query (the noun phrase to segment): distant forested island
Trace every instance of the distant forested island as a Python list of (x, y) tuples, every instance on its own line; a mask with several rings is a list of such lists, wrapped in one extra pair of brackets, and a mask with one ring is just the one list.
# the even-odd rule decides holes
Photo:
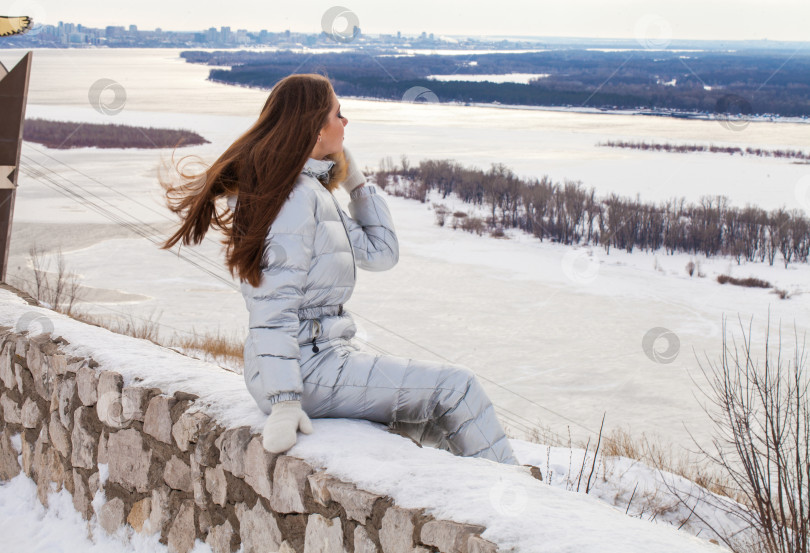
[[(472, 53), (460, 55), (392, 55), (357, 52), (315, 54), (311, 53), (226, 51), (185, 51), (180, 54), (187, 62), (232, 67), (211, 69), (209, 80), (237, 85), (269, 89), (280, 79), (292, 73), (321, 73), (330, 78), (338, 95), (398, 100), (476, 103), (497, 103), (510, 105), (600, 108), (604, 110), (659, 110), (655, 115), (700, 114), (766, 115), (810, 118), (810, 52), (722, 51), (642, 50), (613, 52), (582, 49), (556, 49), (529, 53)], [(503, 75), (511, 73), (538, 74), (537, 78), (526, 83), (434, 80), (428, 76), (451, 75), (456, 79), (463, 75)]]
[(193, 131), (132, 126), (117, 124), (100, 124), (54, 121), (34, 118), (25, 120), (23, 136), (24, 141), (38, 143), (50, 148), (59, 149), (66, 149), (84, 147), (111, 148), (168, 148), (209, 143), (206, 139)]

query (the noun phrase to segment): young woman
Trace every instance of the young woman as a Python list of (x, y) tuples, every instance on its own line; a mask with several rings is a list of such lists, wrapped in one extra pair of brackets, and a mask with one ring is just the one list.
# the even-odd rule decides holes
[[(357, 328), (343, 305), (350, 299), (356, 281), (356, 267), (372, 271), (388, 270), (398, 262), (399, 245), (388, 206), (374, 185), (368, 184), (343, 143), (346, 120), (328, 78), (313, 74), (297, 74), (284, 78), (274, 86), (256, 123), (224, 152), (210, 168), (198, 176), (180, 172), (185, 182), (177, 187), (164, 182), (169, 208), (182, 217), (182, 225), (163, 245), (199, 243), (211, 225), (224, 231), (227, 266), (238, 277), (249, 314), (249, 333), (244, 346), (244, 379), (259, 408), (269, 415), (263, 431), (263, 444), (269, 452), (284, 452), (295, 444), (298, 430), (308, 434), (314, 431), (309, 417), (359, 418), (395, 426), (417, 442), (446, 449), (457, 455), (479, 457), (510, 464), (517, 463), (494, 409), (473, 372), (464, 366), (367, 353), (351, 342)], [(332, 192), (340, 185), (349, 193), (349, 214), (343, 211)], [(225, 197), (229, 208), (218, 209), (216, 200)]]

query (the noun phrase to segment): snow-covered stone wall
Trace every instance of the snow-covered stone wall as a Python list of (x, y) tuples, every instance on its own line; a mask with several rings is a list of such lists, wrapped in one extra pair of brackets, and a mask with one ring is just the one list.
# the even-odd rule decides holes
[[(496, 553), (496, 545), (482, 538), (483, 526), (436, 519), (422, 509), (398, 507), (390, 497), (362, 490), (295, 456), (268, 454), (254, 423), (240, 426), (208, 411), (192, 386), (183, 391), (181, 383), (190, 381), (186, 371), (177, 373), (177, 385), (154, 385), (157, 381), (105, 369), (89, 355), (74, 355), (81, 344), (72, 343), (50, 331), (32, 332), (33, 325), (48, 326), (41, 316), (24, 310), (14, 326), (0, 326), (0, 480), (10, 480), (22, 471), (36, 482), (39, 500), (47, 506), (49, 492), (65, 489), (72, 494), (75, 508), (88, 520), (95, 516), (106, 531), (113, 533), (126, 524), (138, 532), (157, 533), (172, 552), (189, 553), (199, 539), (216, 553), (289, 552), (427, 553)], [(173, 366), (154, 367), (171, 378)], [(208, 365), (200, 368), (201, 378), (212, 376)], [(25, 298), (24, 294), (5, 285), (1, 287)]]

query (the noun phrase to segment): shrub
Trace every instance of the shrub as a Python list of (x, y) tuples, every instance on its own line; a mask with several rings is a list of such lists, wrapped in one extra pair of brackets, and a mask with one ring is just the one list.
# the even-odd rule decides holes
[(444, 226), (448, 210), (445, 205), (434, 203), (432, 205), (434, 209), (435, 219), (436, 217), (436, 223), (440, 226)]
[(467, 217), (460, 222), (460, 227), (464, 230), (481, 236), (485, 228), (485, 223), (481, 218), (477, 217)]
[(691, 277), (694, 275), (695, 267), (695, 265), (693, 261), (689, 261), (685, 267), (688, 275)]
[(781, 289), (775, 288), (772, 292), (778, 295), (780, 299), (787, 299), (790, 297), (790, 293), (788, 291)]
[[(744, 498), (745, 506), (735, 507), (735, 514), (753, 530), (755, 540), (759, 543), (756, 550), (768, 553), (807, 553), (810, 549), (808, 534), (810, 527), (810, 473), (810, 398), (806, 368), (805, 343), (794, 328), (795, 345), (790, 360), (784, 353), (781, 331), (775, 348), (769, 347), (770, 315), (765, 336), (764, 368), (752, 354), (750, 323), (747, 335), (741, 320), (742, 344), (726, 339), (726, 323), (723, 319), (723, 349), (719, 364), (709, 363), (708, 370), (698, 363), (708, 384), (706, 395), (712, 407), (705, 409), (714, 424), (716, 432), (711, 451), (699, 448), (711, 460), (722, 466)], [(747, 550), (739, 541), (725, 536), (724, 541), (735, 553)]]
[(732, 277), (729, 275), (719, 275), (716, 280), (721, 284), (730, 283), (734, 285), (747, 287), (770, 288), (771, 284), (763, 280), (751, 277), (743, 279), (739, 279)]

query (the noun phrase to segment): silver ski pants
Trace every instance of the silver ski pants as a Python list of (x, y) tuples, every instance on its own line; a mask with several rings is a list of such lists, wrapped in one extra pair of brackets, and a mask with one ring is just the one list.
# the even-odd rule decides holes
[(464, 366), (430, 361), (419, 361), (402, 357), (367, 353), (345, 339), (338, 338), (319, 344), (319, 352), (313, 352), (311, 344), (302, 344), (300, 358), (303, 382), (302, 407), (311, 418), (350, 418), (363, 419), (385, 424), (422, 444), (447, 450), (456, 455), (478, 457), (508, 464), (518, 464), (507, 438), (497, 418), (492, 404), (473, 372)]

